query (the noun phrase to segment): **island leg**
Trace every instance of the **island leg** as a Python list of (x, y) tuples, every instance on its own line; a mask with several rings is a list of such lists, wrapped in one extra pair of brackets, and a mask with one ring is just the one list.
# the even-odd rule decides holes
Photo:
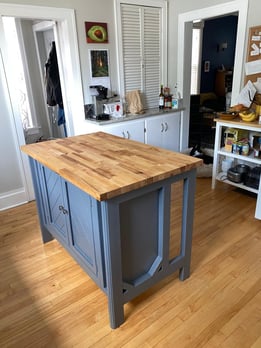
[(179, 275), (180, 280), (186, 280), (190, 275), (190, 264), (191, 258), (192, 238), (193, 226), (194, 204), (194, 200), (196, 181), (196, 168), (188, 173), (188, 177), (184, 181), (183, 201), (182, 222), (181, 245), (181, 254), (184, 258), (184, 264), (180, 270)]
[(124, 313), (123, 290), (121, 259), (121, 242), (120, 229), (119, 206), (110, 202), (101, 202), (102, 212), (102, 216), (105, 260), (106, 278), (108, 302), (110, 321), (110, 325), (112, 329), (119, 327), (124, 321)]

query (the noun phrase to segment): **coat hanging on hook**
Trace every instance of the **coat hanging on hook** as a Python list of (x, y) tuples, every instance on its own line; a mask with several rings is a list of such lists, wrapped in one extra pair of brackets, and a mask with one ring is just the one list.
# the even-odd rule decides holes
[(51, 48), (48, 59), (45, 65), (46, 85), (47, 104), (50, 106), (54, 106), (58, 105), (58, 126), (64, 125), (64, 131), (66, 137), (67, 133), (65, 125), (65, 116), (64, 112), (62, 95), (60, 81), (58, 64), (56, 50), (55, 42), (53, 41), (51, 45)]
[(60, 81), (58, 65), (57, 58), (55, 42), (53, 40), (52, 44), (48, 59), (45, 65), (46, 83), (47, 105), (52, 106), (59, 105), (59, 107), (63, 107), (63, 103), (62, 96)]

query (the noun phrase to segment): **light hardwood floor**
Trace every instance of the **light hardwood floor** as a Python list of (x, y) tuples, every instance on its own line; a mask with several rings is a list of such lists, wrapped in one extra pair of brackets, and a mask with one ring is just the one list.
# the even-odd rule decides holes
[(41, 240), (36, 209), (34, 202), (15, 208), (0, 213), (0, 348), (13, 347), (67, 347), (120, 347), (131, 348), (142, 347), (196, 348), (200, 347), (261, 348), (261, 221), (254, 219), (255, 198), (237, 190), (228, 185), (219, 183), (215, 190), (211, 190), (210, 179), (200, 178), (197, 181), (191, 272), (191, 277), (184, 282), (180, 282), (176, 273), (129, 303), (125, 305), (125, 323), (118, 329), (110, 330), (106, 297), (56, 241), (43, 245)]

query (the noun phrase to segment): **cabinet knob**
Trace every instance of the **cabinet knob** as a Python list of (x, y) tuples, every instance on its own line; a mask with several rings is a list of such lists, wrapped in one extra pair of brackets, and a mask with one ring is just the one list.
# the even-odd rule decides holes
[(61, 205), (59, 205), (59, 210), (63, 212), (62, 213), (65, 215), (68, 214), (68, 210), (67, 210)]
[(68, 214), (68, 210), (67, 210), (64, 208), (63, 207), (63, 211), (62, 211), (64, 215), (67, 215)]

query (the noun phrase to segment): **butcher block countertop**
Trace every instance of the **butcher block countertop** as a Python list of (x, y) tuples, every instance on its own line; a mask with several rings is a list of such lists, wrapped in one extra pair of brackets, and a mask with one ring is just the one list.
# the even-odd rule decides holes
[(188, 171), (201, 165), (202, 160), (183, 154), (166, 150), (134, 141), (118, 137), (102, 132), (94, 133), (46, 141), (22, 146), (21, 148), (23, 152), (58, 174), (66, 180), (100, 201), (106, 200), (173, 176)]

